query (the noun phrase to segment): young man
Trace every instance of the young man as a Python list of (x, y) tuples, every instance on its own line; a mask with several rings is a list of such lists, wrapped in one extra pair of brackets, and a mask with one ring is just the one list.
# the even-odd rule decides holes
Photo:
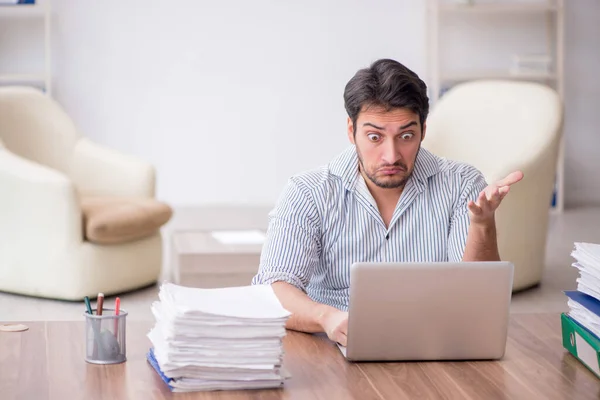
[(497, 247), (494, 213), (511, 186), (523, 178), (521, 171), (513, 172), (502, 180), (488, 186), (480, 172), (472, 166), (439, 158), (420, 146), (426, 132), (426, 120), (429, 110), (425, 84), (415, 73), (396, 61), (385, 59), (374, 62), (369, 68), (359, 70), (346, 86), (344, 95), (350, 147), (324, 167), (292, 177), (270, 215), (270, 222), (258, 272), (252, 284), (271, 284), (282, 305), (292, 313), (286, 328), (307, 332), (325, 332), (330, 339), (346, 346), (350, 269), (353, 263), (363, 261), (378, 262), (491, 261), (500, 260)]

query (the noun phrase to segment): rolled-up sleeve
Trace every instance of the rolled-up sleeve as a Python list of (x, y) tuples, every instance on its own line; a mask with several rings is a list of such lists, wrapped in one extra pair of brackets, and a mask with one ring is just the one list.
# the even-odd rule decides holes
[(279, 281), (287, 282), (306, 292), (306, 288), (319, 261), (321, 249), (321, 227), (319, 214), (315, 203), (308, 190), (301, 182), (291, 179), (286, 186), (275, 207), (269, 215), (269, 225), (267, 231), (265, 243), (262, 250), (258, 272), (252, 280), (252, 284), (269, 284)]
[(448, 257), (450, 262), (460, 262), (464, 255), (470, 222), (468, 206), (469, 201), (476, 201), (480, 193), (486, 188), (487, 184), (483, 175), (478, 171), (473, 169), (463, 181), (461, 185), (460, 196), (454, 208), (449, 227), (448, 248)]

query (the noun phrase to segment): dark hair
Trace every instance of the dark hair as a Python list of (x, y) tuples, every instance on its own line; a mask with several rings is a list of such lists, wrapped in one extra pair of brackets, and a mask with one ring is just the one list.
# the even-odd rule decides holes
[(359, 70), (346, 85), (344, 92), (345, 108), (354, 125), (354, 130), (356, 134), (356, 120), (363, 107), (376, 106), (384, 107), (388, 111), (395, 108), (406, 108), (419, 115), (420, 122), (422, 128), (429, 111), (429, 102), (426, 84), (412, 71), (397, 61), (389, 59), (381, 59), (372, 63), (370, 67)]

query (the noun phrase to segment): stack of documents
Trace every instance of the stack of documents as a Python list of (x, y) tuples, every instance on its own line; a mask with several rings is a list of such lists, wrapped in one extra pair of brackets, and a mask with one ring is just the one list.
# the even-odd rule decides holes
[(594, 304), (596, 303), (600, 305), (600, 245), (588, 243), (575, 243), (575, 248), (571, 254), (576, 261), (571, 265), (579, 270), (579, 276), (576, 281), (578, 290), (565, 292), (568, 297), (569, 316), (595, 334), (600, 337), (600, 309), (595, 309)]
[(159, 301), (152, 303), (152, 311), (156, 319), (156, 324), (148, 334), (152, 346), (147, 356), (149, 362), (174, 392), (220, 390), (272, 388), (280, 387), (288, 376), (283, 367), (283, 338), (286, 334), (285, 325), (290, 313), (281, 306), (270, 285), (263, 285), (210, 289), (191, 288), (165, 283), (160, 287)]
[(588, 243), (575, 243), (575, 249), (571, 254), (576, 260), (572, 265), (580, 271), (577, 280), (577, 290), (565, 291), (568, 298), (568, 305), (569, 311), (561, 316), (563, 346), (600, 378), (600, 365), (599, 361), (600, 351), (600, 245)]
[(571, 254), (576, 261), (571, 265), (579, 269), (579, 277), (577, 280), (577, 289), (578, 291), (589, 295), (598, 299), (600, 299), (600, 244), (582, 243), (575, 243), (575, 248)]

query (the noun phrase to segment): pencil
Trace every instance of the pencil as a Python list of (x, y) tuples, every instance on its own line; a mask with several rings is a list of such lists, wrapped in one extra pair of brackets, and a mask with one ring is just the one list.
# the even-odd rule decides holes
[(104, 295), (103, 293), (99, 293), (97, 297), (97, 315), (102, 315), (103, 307)]
[[(118, 316), (120, 311), (120, 299), (118, 296), (115, 300), (115, 316)], [(117, 339), (118, 337), (118, 330), (119, 324), (118, 317), (116, 317), (114, 323), (114, 334)]]
[(89, 314), (93, 314), (93, 312), (91, 306), (90, 301), (88, 296), (85, 296), (84, 299), (85, 304), (86, 308), (86, 310)]

